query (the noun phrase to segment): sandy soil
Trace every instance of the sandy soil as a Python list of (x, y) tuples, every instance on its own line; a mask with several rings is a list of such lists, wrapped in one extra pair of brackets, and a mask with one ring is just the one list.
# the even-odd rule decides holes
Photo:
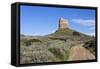
[(68, 61), (72, 61), (81, 60), (90, 60), (95, 59), (95, 57), (90, 51), (83, 47), (83, 44), (80, 44), (71, 48)]

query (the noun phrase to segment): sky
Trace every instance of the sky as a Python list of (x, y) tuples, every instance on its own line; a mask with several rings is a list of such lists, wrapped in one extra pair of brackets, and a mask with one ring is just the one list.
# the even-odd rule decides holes
[(82, 33), (89, 35), (95, 35), (95, 10), (91, 9), (86, 9), (70, 8), (63, 8), (51, 7), (31, 6), (21, 5), (20, 8), (20, 30), (21, 32), (19, 33), (26, 35), (45, 35), (55, 32), (58, 28), (59, 20), (61, 17), (69, 21), (69, 26), (70, 28)]

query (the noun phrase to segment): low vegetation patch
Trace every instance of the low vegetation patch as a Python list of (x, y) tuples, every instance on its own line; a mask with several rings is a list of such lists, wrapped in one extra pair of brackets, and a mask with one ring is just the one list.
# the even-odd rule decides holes
[(77, 44), (81, 43), (84, 44), (84, 48), (85, 47), (89, 50), (94, 54), (95, 54), (96, 46), (95, 48), (96, 44), (95, 46), (95, 41), (93, 40), (90, 41), (91, 37), (89, 37), (85, 35), (75, 31), (68, 28), (64, 29), (60, 29), (55, 32), (52, 34), (45, 36), (30, 36), (32, 37), (23, 35), (21, 37), (20, 54), (20, 58), (21, 64), (26, 63), (35, 63), (50, 62), (64, 61), (68, 61), (70, 49)]
[(91, 50), (89, 51), (95, 55), (96, 47), (95, 48), (96, 44), (95, 46), (95, 40), (89, 40), (91, 41), (87, 41), (84, 45), (84, 47), (88, 49), (89, 50)]
[(80, 36), (80, 33), (75, 31), (74, 30), (73, 35), (77, 36)]
[(32, 43), (37, 42), (43, 42), (41, 40), (37, 39), (30, 39), (28, 40), (24, 39), (22, 40), (23, 44), (23, 45), (28, 46), (30, 46)]

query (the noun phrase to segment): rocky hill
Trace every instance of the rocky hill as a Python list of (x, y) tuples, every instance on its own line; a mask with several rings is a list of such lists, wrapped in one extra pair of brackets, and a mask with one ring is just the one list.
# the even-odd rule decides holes
[[(58, 30), (55, 32), (51, 34), (44, 36), (21, 36), (21, 47), (20, 51), (21, 61), (22, 65), (24, 63), (34, 63), (49, 62), (54, 62), (65, 61), (69, 61), (70, 57), (71, 59), (73, 54), (74, 53), (70, 54), (72, 50), (73, 53), (73, 47), (77, 45), (77, 49), (79, 46), (80, 51), (82, 48), (81, 49), (79, 45), (78, 47), (78, 44), (82, 44), (82, 47), (86, 48), (84, 47), (86, 46), (85, 43), (91, 40), (93, 40), (92, 37), (86, 35), (70, 29), (68, 28), (65, 29), (62, 29)], [(87, 60), (89, 60), (89, 58), (85, 58), (88, 56), (83, 56), (81, 55), (81, 57), (83, 57)], [(82, 49), (87, 52), (84, 52), (87, 53), (88, 52), (86, 50)], [(79, 59), (84, 60), (83, 58), (79, 58)], [(85, 53), (83, 52), (79, 52), (81, 53), (79, 54)], [(76, 50), (76, 54), (78, 53)], [(73, 58), (73, 60), (77, 60), (75, 59)], [(90, 58), (92, 58), (91, 55)], [(75, 54), (74, 57), (76, 56)], [(75, 50), (74, 51), (75, 53)]]
[(59, 26), (58, 30), (57, 30), (53, 33), (47, 34), (49, 35), (41, 36), (30, 36), (24, 35), (24, 34), (20, 36), (20, 62), (21, 64), (28, 63), (36, 63), (49, 62), (53, 62), (68, 61), (85, 60), (90, 60), (95, 59), (95, 51), (96, 47), (95, 43), (95, 39), (90, 36), (84, 34), (77, 31), (73, 30), (69, 28), (69, 24), (68, 21), (67, 21), (62, 18), (60, 18), (59, 22)]

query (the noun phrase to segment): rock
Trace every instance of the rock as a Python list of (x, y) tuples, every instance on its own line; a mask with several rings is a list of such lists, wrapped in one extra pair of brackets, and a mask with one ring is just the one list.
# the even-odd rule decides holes
[(59, 29), (63, 29), (68, 28), (68, 21), (63, 18), (60, 18), (59, 21)]

